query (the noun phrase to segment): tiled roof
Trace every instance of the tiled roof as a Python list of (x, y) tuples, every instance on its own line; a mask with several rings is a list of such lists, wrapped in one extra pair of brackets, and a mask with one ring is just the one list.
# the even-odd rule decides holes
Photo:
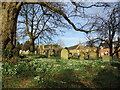
[(77, 48), (78, 46), (79, 45), (75, 45), (67, 48), (69, 49), (67, 50), (72, 50)]
[[(78, 44), (70, 47), (68, 47), (68, 50), (72, 50), (77, 49), (75, 50), (85, 49), (89, 49), (91, 48), (87, 46), (83, 46)], [(93, 48), (95, 48), (94, 46)]]

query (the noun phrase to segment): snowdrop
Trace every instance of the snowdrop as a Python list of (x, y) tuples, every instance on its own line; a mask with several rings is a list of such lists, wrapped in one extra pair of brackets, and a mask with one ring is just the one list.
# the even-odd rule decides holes
[(102, 66), (100, 67), (104, 69), (105, 67), (106, 66)]
[(34, 76), (34, 80), (40, 81), (38, 80), (40, 80), (40, 76), (36, 76), (35, 78)]

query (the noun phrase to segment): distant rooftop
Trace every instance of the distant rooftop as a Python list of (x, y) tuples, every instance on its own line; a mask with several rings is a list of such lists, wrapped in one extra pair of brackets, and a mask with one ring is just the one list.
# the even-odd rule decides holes
[[(87, 46), (83, 46), (82, 43), (78, 44), (70, 47), (66, 47), (69, 49), (67, 50), (72, 50), (76, 49), (77, 50), (83, 49), (87, 49), (91, 48)], [(93, 48), (94, 48), (94, 47), (93, 46)]]

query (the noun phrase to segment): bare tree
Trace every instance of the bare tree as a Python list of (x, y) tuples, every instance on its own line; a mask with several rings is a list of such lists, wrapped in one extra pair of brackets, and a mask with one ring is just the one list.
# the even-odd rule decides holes
[[(24, 35), (27, 34), (30, 38), (30, 51), (33, 52), (34, 52), (35, 48), (35, 47), (34, 43), (37, 38), (39, 38), (43, 40), (44, 38), (47, 42), (47, 38), (49, 40), (51, 40), (53, 36), (58, 35), (62, 32), (64, 32), (58, 28), (61, 27), (59, 28), (66, 27), (67, 29), (67, 25), (64, 23), (63, 23), (61, 18), (58, 18), (61, 16), (57, 14), (57, 15), (54, 14), (50, 12), (46, 12), (48, 11), (44, 9), (41, 5), (30, 4), (28, 5), (24, 5), (24, 6), (20, 12), (21, 17), (22, 16), (18, 22), (20, 25), (21, 23), (21, 26), (17, 28), (20, 29), (20, 33), (19, 34), (21, 33), (21, 29)], [(48, 14), (45, 14), (46, 13)]]
[(66, 46), (65, 45), (64, 43), (60, 38), (57, 42), (57, 44), (61, 46), (62, 47)]
[[(15, 48), (16, 32), (17, 20), (19, 13), (20, 9), (21, 11), (21, 6), (25, 5), (26, 4), (39, 4), (46, 8), (50, 11), (56, 14), (58, 14), (64, 18), (76, 31), (87, 32), (85, 33), (93, 31), (92, 30), (92, 29), (88, 31), (89, 30), (84, 30), (81, 28), (76, 27), (76, 26), (73, 21), (71, 21), (70, 17), (69, 19), (67, 13), (63, 11), (63, 10), (65, 6), (59, 4), (59, 7), (56, 6), (58, 6), (57, 4), (59, 3), (47, 2), (2, 2), (2, 47), (4, 51), (8, 45), (9, 46), (8, 44), (10, 43), (11, 48), (11, 52), (12, 52), (14, 56), (13, 48), (14, 50)], [(86, 8), (90, 8), (94, 6), (96, 7), (107, 6), (105, 3), (96, 3), (92, 5), (84, 6), (81, 5), (79, 6), (80, 3), (76, 4), (75, 2), (71, 1), (72, 2), (71, 5), (73, 5), (77, 7)], [(4, 52), (3, 55), (5, 54)]]
[[(95, 32), (97, 35), (98, 36), (90, 40), (92, 42), (96, 42), (101, 41), (101, 43), (103, 42), (107, 44), (110, 50), (110, 56), (112, 56), (120, 51), (119, 46), (120, 48), (120, 38), (119, 34), (120, 28), (119, 30), (120, 22), (120, 18), (119, 14), (120, 10), (119, 7), (120, 3), (118, 2), (119, 3), (115, 3), (112, 5), (111, 6), (109, 9), (109, 13), (107, 10), (107, 18), (106, 16), (102, 17), (100, 16), (94, 17), (94, 18), (96, 22), (94, 24), (95, 28), (96, 26), (96, 30)], [(113, 45), (115, 41), (117, 41), (114, 47), (113, 49)], [(116, 37), (117, 39), (117, 40), (115, 39)]]

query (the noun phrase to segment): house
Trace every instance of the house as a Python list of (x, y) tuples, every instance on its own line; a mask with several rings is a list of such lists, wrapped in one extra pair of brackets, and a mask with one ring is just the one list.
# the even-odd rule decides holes
[(69, 51), (73, 56), (80, 55), (80, 53), (84, 53), (84, 54), (91, 51), (95, 51), (96, 53), (97, 49), (98, 48), (94, 47), (83, 46), (82, 43), (79, 43), (79, 44), (69, 47), (68, 48)]
[(50, 55), (56, 55), (56, 56), (60, 55), (60, 53), (61, 49), (62, 49), (60, 45), (56, 44), (46, 44), (48, 45), (41, 44), (43, 45), (39, 45), (38, 48), (39, 54), (46, 55), (46, 52), (47, 54), (49, 50), (50, 51)]
[[(99, 55), (99, 57), (101, 57), (105, 55), (111, 56), (110, 55), (110, 51), (109, 47), (106, 43), (102, 43), (100, 46)], [(113, 51), (111, 52), (114, 52), (114, 48), (117, 44), (119, 42), (116, 41), (114, 42), (113, 43)], [(116, 54), (117, 57), (120, 58), (120, 51)], [(118, 50), (120, 50), (120, 48), (119, 46)]]

